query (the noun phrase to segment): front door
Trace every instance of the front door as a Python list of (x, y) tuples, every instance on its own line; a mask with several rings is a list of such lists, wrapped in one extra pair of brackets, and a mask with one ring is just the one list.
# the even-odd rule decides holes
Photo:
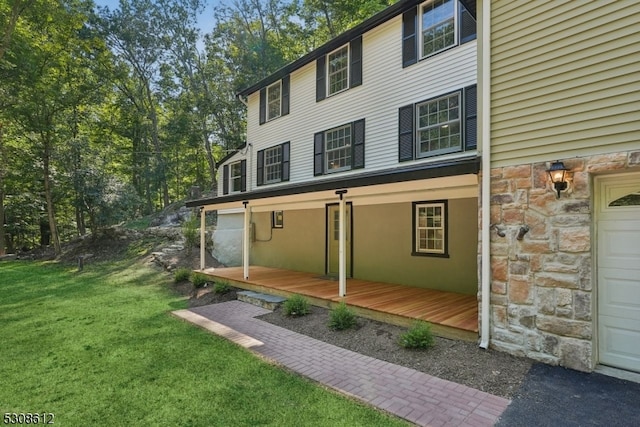
[[(327, 234), (327, 275), (338, 277), (339, 273), (339, 204), (327, 205)], [(346, 243), (345, 247), (346, 253), (346, 276), (351, 278), (351, 254), (352, 250), (351, 241), (351, 204), (347, 203), (345, 207), (346, 237)]]
[(597, 237), (598, 331), (599, 363), (633, 371), (640, 372), (640, 174), (635, 173), (596, 179), (596, 188), (598, 192), (598, 207), (596, 221)]

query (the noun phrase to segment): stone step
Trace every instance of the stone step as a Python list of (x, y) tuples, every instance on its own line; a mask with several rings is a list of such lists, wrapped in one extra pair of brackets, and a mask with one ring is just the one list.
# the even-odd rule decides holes
[(242, 291), (237, 293), (237, 299), (241, 301), (245, 302), (270, 310), (275, 310), (280, 304), (286, 300), (286, 298), (278, 296), (261, 293), (250, 291)]

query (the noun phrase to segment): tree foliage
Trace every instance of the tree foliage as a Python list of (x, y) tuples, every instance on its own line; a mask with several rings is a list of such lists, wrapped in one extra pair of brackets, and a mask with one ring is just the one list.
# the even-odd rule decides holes
[(209, 17), (212, 27), (205, 34), (197, 24), (207, 4), (206, 0), (121, 0), (117, 9), (96, 7), (91, 0), (0, 0), (0, 195), (0, 253), (50, 245), (60, 252), (60, 241), (143, 214), (149, 214), (187, 196), (194, 185), (214, 192), (219, 158), (244, 143), (246, 108), (236, 97), (237, 93), (392, 3), (388, 0), (325, 1), (317, 0), (223, 0)]

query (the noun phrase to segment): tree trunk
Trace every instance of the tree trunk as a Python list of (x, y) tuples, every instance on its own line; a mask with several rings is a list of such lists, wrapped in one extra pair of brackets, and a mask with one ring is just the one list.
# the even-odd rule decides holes
[(47, 213), (52, 242), (54, 246), (55, 255), (61, 254), (61, 248), (55, 216), (54, 209), (50, 176), (51, 143), (48, 135), (42, 135), (44, 148), (43, 153), (43, 172), (45, 196), (47, 208)]
[(151, 92), (149, 88), (147, 88), (148, 93), (149, 113), (152, 124), (152, 142), (155, 150), (158, 172), (159, 185), (162, 192), (163, 208), (170, 204), (167, 180), (166, 175), (166, 169), (159, 137), (159, 127), (157, 115), (153, 101), (151, 98)]
[(5, 222), (4, 201), (4, 168), (6, 164), (6, 161), (4, 153), (3, 134), (3, 130), (1, 122), (0, 124), (0, 256), (6, 254), (5, 248), (6, 246), (5, 230), (4, 226)]

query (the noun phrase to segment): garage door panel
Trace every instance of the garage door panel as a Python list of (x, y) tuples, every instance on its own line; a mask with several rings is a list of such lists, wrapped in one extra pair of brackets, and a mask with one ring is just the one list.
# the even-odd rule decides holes
[(600, 316), (600, 323), (599, 331), (600, 343), (600, 358), (610, 365), (636, 371), (640, 371), (640, 358), (637, 353), (637, 343), (640, 342), (640, 321), (636, 322), (632, 322), (605, 316)]
[[(599, 224), (599, 246), (600, 264), (604, 266), (618, 268), (630, 268), (629, 262), (633, 262), (638, 271), (640, 271), (640, 221), (601, 221)], [(638, 213), (640, 216), (640, 209)]]
[(604, 268), (599, 268), (599, 283), (607, 284), (600, 289), (600, 314), (632, 319), (640, 321), (640, 279), (638, 271), (634, 270), (624, 270)]

